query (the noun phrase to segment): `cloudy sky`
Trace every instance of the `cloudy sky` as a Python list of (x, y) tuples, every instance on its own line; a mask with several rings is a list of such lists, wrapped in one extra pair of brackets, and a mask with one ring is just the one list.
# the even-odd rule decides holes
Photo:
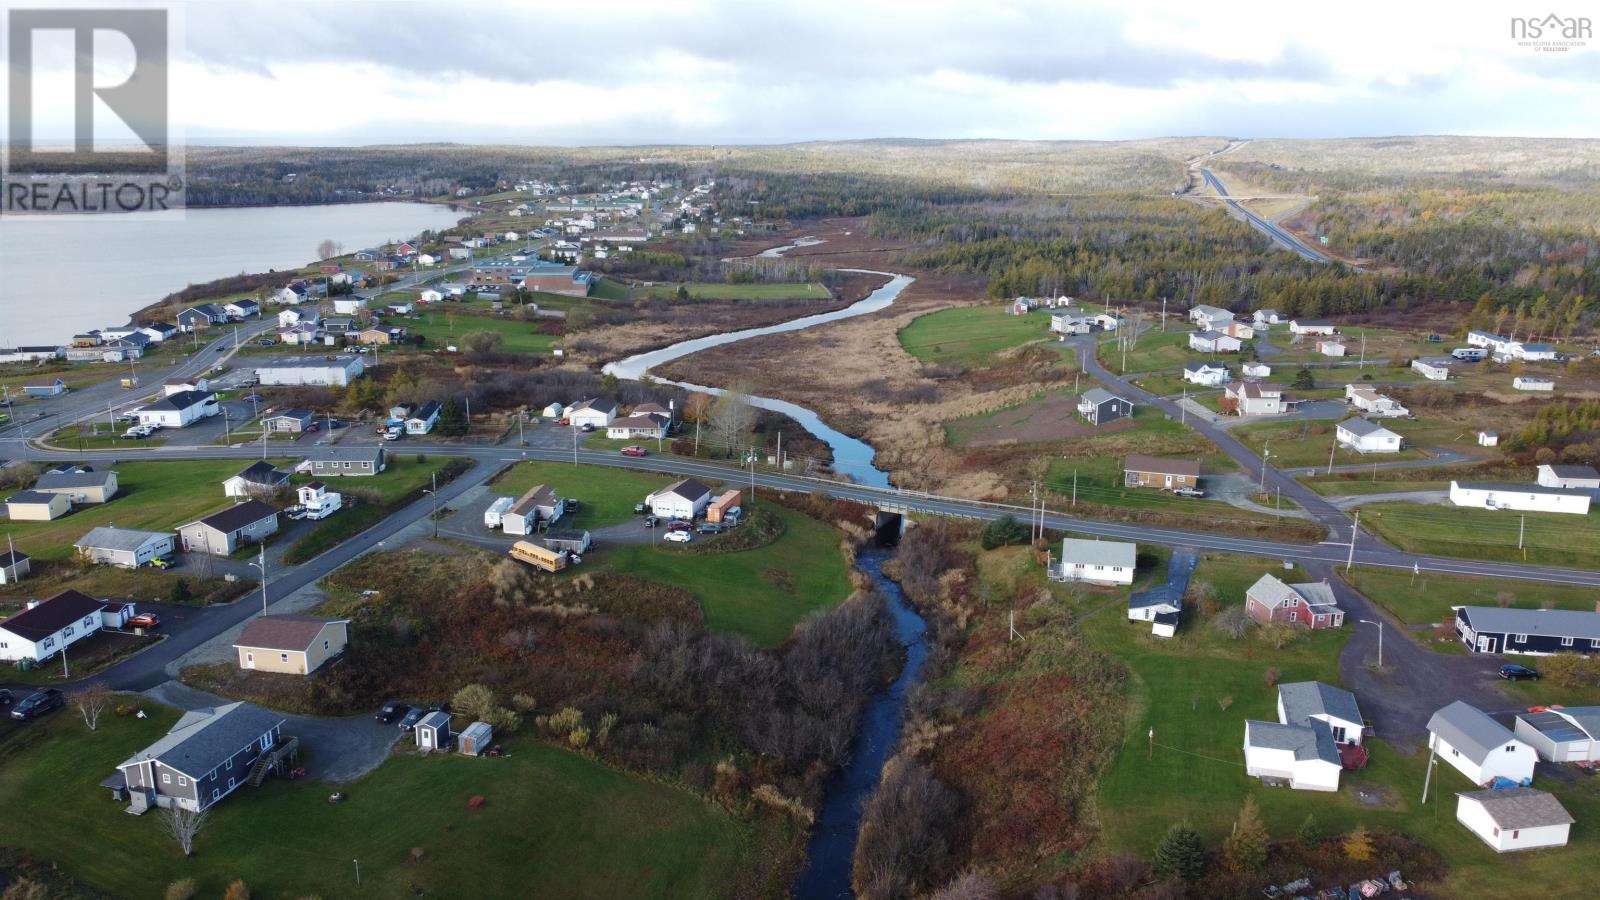
[[(1185, 134), (1304, 137), (1434, 133), (1592, 137), (1600, 131), (1600, 41), (1566, 52), (1536, 52), (1511, 38), (1511, 15), (1583, 14), (1588, 3), (1476, 3), (1347, 2), (1299, 9), (1281, 2), (980, 2), (837, 0), (606, 0), (600, 3), (200, 1), (180, 6), (183, 48), (173, 70), (173, 110), (181, 130), (193, 142), (352, 144), (439, 140), (560, 144), (763, 143), (871, 137), (1109, 139)], [(64, 54), (40, 53), (41, 84), (66, 77)], [(65, 128), (67, 108), (52, 109), (39, 129)]]

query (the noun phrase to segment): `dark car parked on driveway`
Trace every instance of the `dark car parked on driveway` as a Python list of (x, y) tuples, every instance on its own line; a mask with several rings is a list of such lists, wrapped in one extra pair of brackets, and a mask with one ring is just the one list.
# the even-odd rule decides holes
[(18, 720), (26, 720), (38, 717), (64, 706), (65, 700), (63, 691), (53, 688), (48, 688), (32, 694), (17, 702), (10, 712), (12, 718)]
[(723, 533), (726, 529), (723, 525), (712, 523), (706, 523), (699, 526), (696, 530), (698, 533), (706, 535), (714, 535)]
[(384, 703), (375, 715), (375, 719), (380, 723), (389, 724), (409, 711), (410, 707), (406, 704), (396, 700), (391, 700)]
[(1537, 670), (1518, 664), (1505, 664), (1499, 670), (1499, 677), (1508, 680), (1538, 680), (1542, 677)]
[(405, 731), (412, 731), (416, 724), (431, 710), (421, 707), (410, 707), (405, 714), (399, 721), (398, 727)]

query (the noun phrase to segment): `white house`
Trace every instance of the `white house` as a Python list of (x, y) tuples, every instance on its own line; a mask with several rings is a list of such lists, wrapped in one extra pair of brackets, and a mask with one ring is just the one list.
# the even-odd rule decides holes
[(1360, 453), (1390, 453), (1399, 452), (1402, 448), (1402, 436), (1367, 419), (1358, 417), (1341, 422), (1336, 427), (1336, 439), (1340, 445)]
[(265, 460), (261, 460), (254, 463), (222, 482), (225, 496), (245, 498), (272, 493), (289, 482), (290, 477), (289, 473), (278, 470)]
[(1494, 350), (1493, 356), (1497, 361), (1504, 362), (1513, 360), (1534, 361), (1547, 361), (1557, 359), (1559, 355), (1552, 345), (1541, 343), (1527, 343), (1516, 341), (1509, 341)]
[(1093, 319), (1089, 316), (1072, 313), (1054, 313), (1051, 318), (1050, 332), (1066, 335), (1078, 335), (1091, 333), (1093, 326)]
[(701, 513), (712, 499), (710, 489), (696, 479), (683, 479), (647, 496), (645, 502), (653, 514), (660, 517), (682, 519), (691, 521)]
[(1329, 791), (1337, 790), (1343, 763), (1339, 747), (1343, 744), (1361, 745), (1364, 723), (1354, 695), (1348, 691), (1318, 682), (1296, 682), (1278, 686), (1278, 723), (1247, 720), (1244, 745), (1247, 775), (1283, 779), (1294, 789)]
[(282, 310), (278, 313), (277, 320), (280, 328), (286, 328), (302, 324), (317, 324), (320, 320), (320, 316), (316, 310), (309, 308), (293, 308)]
[(1434, 712), (1428, 723), (1428, 746), (1437, 757), (1453, 766), (1477, 786), (1488, 785), (1497, 778), (1504, 778), (1521, 785), (1530, 783), (1534, 772), (1537, 755), (1533, 747), (1518, 739), (1513, 732), (1477, 708), (1460, 700)]
[(1536, 483), (1542, 486), (1566, 489), (1600, 489), (1600, 471), (1589, 465), (1559, 465), (1543, 464), (1538, 467), (1536, 479)]
[(1553, 795), (1528, 787), (1458, 793), (1457, 820), (1497, 852), (1504, 852), (1563, 846), (1567, 844), (1571, 825), (1576, 822)]
[(1452, 481), (1449, 498), (1454, 505), (1475, 508), (1561, 513), (1588, 515), (1592, 495), (1585, 492), (1521, 484)]
[(1493, 431), (1479, 431), (1477, 435), (1477, 442), (1479, 446), (1490, 447), (1498, 446), (1498, 433)]
[(1120, 326), (1122, 319), (1121, 314), (1110, 312), (1102, 312), (1092, 316), (1093, 325), (1103, 331), (1112, 332), (1117, 330)]
[(1254, 339), (1255, 329), (1250, 325), (1240, 320), (1232, 320), (1216, 330), (1242, 341)]
[(418, 294), (418, 302), (426, 304), (441, 302), (443, 299), (443, 295), (440, 291), (433, 289), (425, 289)]
[(1452, 360), (1448, 358), (1437, 357), (1414, 359), (1411, 364), (1412, 369), (1427, 379), (1438, 381), (1446, 381), (1449, 377)]
[(1264, 382), (1243, 382), (1235, 381), (1226, 386), (1224, 397), (1234, 404), (1236, 415), (1243, 416), (1276, 415), (1286, 411), (1288, 405), (1280, 385)]
[(1219, 330), (1223, 326), (1235, 319), (1231, 311), (1203, 304), (1192, 307), (1189, 311), (1189, 318), (1201, 331)]
[(1513, 378), (1513, 388), (1522, 391), (1535, 391), (1552, 392), (1554, 388), (1554, 381), (1548, 377), (1519, 375)]
[(360, 356), (353, 355), (327, 360), (320, 357), (294, 358), (283, 358), (260, 366), (255, 371), (260, 385), (302, 386), (306, 385), (345, 386), (364, 372), (365, 364)]
[(665, 437), (666, 427), (664, 419), (650, 414), (636, 414), (614, 419), (606, 426), (607, 437), (614, 439), (657, 439)]
[(1252, 378), (1261, 378), (1270, 377), (1272, 370), (1270, 366), (1265, 363), (1259, 362), (1245, 362), (1241, 368), (1242, 373), (1245, 377)]
[(1132, 584), (1136, 567), (1137, 545), (1133, 543), (1065, 538), (1062, 544), (1061, 561), (1049, 565), (1048, 576), (1055, 581), (1081, 581), (1112, 584)]
[(519, 535), (535, 534), (541, 521), (548, 526), (559, 520), (566, 511), (566, 500), (556, 494), (551, 486), (540, 484), (532, 487), (500, 513), (500, 525), (505, 533)]
[(1228, 379), (1228, 371), (1225, 367), (1203, 362), (1185, 364), (1183, 371), (1184, 380), (1200, 385), (1213, 387), (1221, 385)]
[(1515, 736), (1534, 749), (1540, 759), (1553, 762), (1600, 762), (1600, 706), (1581, 707), (1550, 707), (1538, 712), (1517, 713), (1513, 729)]
[(1294, 319), (1289, 322), (1290, 332), (1295, 335), (1325, 335), (1330, 336), (1336, 334), (1336, 328), (1331, 322), (1324, 320)]
[(577, 427), (588, 425), (598, 428), (605, 428), (616, 418), (618, 407), (614, 401), (602, 398), (579, 401), (567, 410), (567, 418), (570, 425)]
[(335, 315), (358, 315), (366, 310), (366, 302), (364, 298), (353, 295), (342, 295), (334, 298), (333, 303)]
[(1373, 417), (1403, 417), (1409, 415), (1409, 410), (1394, 399), (1370, 387), (1346, 384), (1345, 398), (1350, 405)]
[(1486, 349), (1492, 351), (1499, 351), (1511, 343), (1509, 338), (1491, 333), (1478, 330), (1470, 330), (1467, 335), (1467, 341), (1470, 346)]
[(106, 604), (74, 590), (68, 590), (43, 601), (31, 602), (21, 611), (0, 622), (0, 660), (13, 661), (25, 659), (36, 661), (46, 659), (100, 630), (103, 624), (102, 614)]
[(260, 314), (260, 306), (254, 300), (240, 299), (223, 304), (223, 310), (232, 318), (241, 320)]
[(404, 426), (406, 434), (421, 435), (429, 434), (436, 424), (442, 405), (436, 399), (423, 404), (409, 416), (405, 420)]
[(1332, 357), (1343, 357), (1347, 355), (1347, 346), (1338, 340), (1323, 340), (1317, 342), (1317, 352), (1323, 356)]
[(183, 428), (197, 420), (217, 415), (221, 408), (214, 393), (207, 391), (182, 391), (164, 397), (138, 409), (136, 413), (141, 425), (158, 425), (165, 428)]
[(268, 296), (267, 302), (276, 305), (291, 305), (299, 302), (303, 299), (300, 294), (288, 287), (282, 287)]
[(1239, 339), (1218, 331), (1202, 331), (1189, 334), (1189, 349), (1200, 352), (1225, 353), (1241, 351), (1242, 343)]
[(1282, 320), (1278, 311), (1270, 308), (1264, 308), (1254, 311), (1252, 318), (1255, 327), (1260, 328), (1264, 328), (1273, 325), (1281, 324)]

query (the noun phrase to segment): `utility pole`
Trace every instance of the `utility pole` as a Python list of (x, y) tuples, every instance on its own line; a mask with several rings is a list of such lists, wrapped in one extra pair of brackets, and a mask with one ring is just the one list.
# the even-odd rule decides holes
[(1334, 457), (1337, 446), (1337, 437), (1330, 446), (1330, 451), (1326, 474), (1331, 475)]
[(1075, 468), (1073, 472), (1072, 505), (1075, 509), (1077, 490), (1077, 471)]
[(1359, 525), (1360, 510), (1358, 509), (1355, 514), (1354, 521), (1352, 527), (1351, 537), (1346, 569), (1347, 573), (1351, 570)]
[(262, 600), (263, 606), (263, 615), (267, 614), (268, 600), (268, 584), (267, 571), (265, 566), (264, 543), (260, 549), (258, 567), (261, 573)]
[(747, 459), (749, 464), (750, 472), (750, 489), (752, 505), (754, 505), (754, 501), (756, 496), (756, 489), (755, 468), (756, 454), (754, 448), (750, 448)]
[(579, 430), (576, 425), (571, 425), (571, 429), (573, 437), (573, 463), (576, 467), (578, 463), (578, 438)]
[(437, 489), (437, 471), (431, 474), (431, 490), (428, 491), (432, 502), (431, 507), (432, 535), (436, 540), (438, 536), (438, 512)]
[(1264, 446), (1262, 458), (1260, 478), (1260, 483), (1258, 490), (1264, 492), (1264, 487), (1265, 475), (1267, 470), (1268, 460), (1270, 457), (1270, 442), (1267, 442)]
[(1430, 752), (1428, 765), (1425, 771), (1425, 779), (1421, 802), (1426, 804), (1431, 782), (1431, 775), (1437, 761), (1436, 750), (1433, 737), (1430, 735), (1429, 744), (1429, 748)]
[(267, 439), (268, 435), (264, 423), (261, 423), (261, 430), (262, 459), (265, 460), (267, 457)]
[(225, 445), (231, 444), (231, 430), (228, 409), (224, 406), (221, 407), (224, 420), (225, 434)]
[(781, 429), (777, 434), (777, 449), (776, 454), (779, 472), (782, 473), (784, 469), (783, 464), (782, 437)]
[(1167, 321), (1167, 299), (1164, 295), (1162, 299), (1162, 308), (1161, 319), (1162, 317), (1161, 331), (1165, 334)]
[(1519, 531), (1518, 546), (1519, 550), (1524, 550), (1525, 520), (1525, 514), (1519, 515)]

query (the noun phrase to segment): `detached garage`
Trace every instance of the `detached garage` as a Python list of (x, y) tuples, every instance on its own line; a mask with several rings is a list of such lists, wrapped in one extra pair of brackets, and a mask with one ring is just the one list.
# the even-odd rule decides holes
[(1521, 787), (1508, 789), (1458, 793), (1457, 819), (1497, 852), (1504, 852), (1566, 846), (1574, 819), (1552, 794), (1532, 788)]
[(1537, 712), (1519, 713), (1513, 726), (1516, 737), (1533, 747), (1540, 759), (1553, 762), (1565, 762), (1600, 761), (1600, 706), (1545, 709)]

